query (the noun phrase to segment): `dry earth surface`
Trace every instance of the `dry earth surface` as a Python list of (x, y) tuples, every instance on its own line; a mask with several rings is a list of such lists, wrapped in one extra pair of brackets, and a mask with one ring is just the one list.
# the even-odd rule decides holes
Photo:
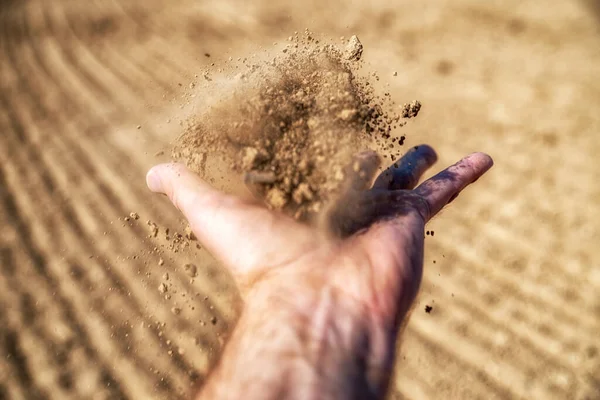
[(400, 130), (409, 146), (429, 142), (439, 151), (441, 167), (474, 150), (488, 151), (497, 161), (494, 169), (428, 226), (436, 235), (426, 235), (426, 270), (421, 294), (404, 338), (391, 399), (600, 399), (600, 228), (600, 169), (596, 160), (600, 145), (600, 5), (597, 1), (521, 1), (435, 0), (419, 2), (378, 0), (359, 2), (305, 0), (301, 2), (224, 0), (220, 1), (42, 0), (16, 1), (0, 1), (0, 376), (0, 399), (161, 399), (186, 398), (202, 380), (217, 357), (236, 313), (237, 298), (230, 281), (207, 254), (184, 236), (184, 222), (165, 199), (148, 194), (143, 174), (154, 163), (167, 160), (172, 142), (183, 130), (188, 117), (209, 104), (216, 95), (201, 74), (214, 62), (213, 79), (220, 80), (219, 63), (271, 49), (294, 31), (309, 28), (331, 38), (359, 36), (365, 46), (364, 59), (399, 103), (419, 99), (424, 105), (419, 117)]

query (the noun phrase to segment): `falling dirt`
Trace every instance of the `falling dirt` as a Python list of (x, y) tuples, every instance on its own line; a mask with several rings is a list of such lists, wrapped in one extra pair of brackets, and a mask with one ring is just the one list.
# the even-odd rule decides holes
[(308, 31), (289, 37), (280, 54), (266, 61), (255, 63), (244, 60), (242, 64), (243, 72), (228, 66), (236, 73), (234, 92), (202, 114), (194, 117), (173, 151), (174, 158), (183, 160), (193, 169), (207, 179), (213, 180), (218, 173), (210, 169), (211, 157), (226, 161), (232, 170), (244, 176), (244, 181), (257, 196), (265, 200), (269, 207), (284, 211), (300, 220), (310, 220), (336, 198), (351, 174), (366, 174), (361, 166), (353, 167), (353, 155), (369, 148), (390, 157), (397, 156), (403, 141), (393, 135), (393, 129), (403, 125), (402, 118), (415, 117), (421, 104), (417, 101), (395, 109), (390, 96), (376, 96), (368, 78), (378, 75), (362, 74), (360, 60), (364, 47), (354, 35), (340, 48), (331, 41), (327, 44)]

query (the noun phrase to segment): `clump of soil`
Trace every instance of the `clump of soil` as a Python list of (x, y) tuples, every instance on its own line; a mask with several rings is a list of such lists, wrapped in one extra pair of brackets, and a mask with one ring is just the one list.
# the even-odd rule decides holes
[(195, 116), (173, 150), (173, 158), (185, 161), (187, 165), (207, 179), (212, 180), (211, 163), (224, 160), (235, 173), (242, 174), (248, 187), (270, 207), (286, 212), (298, 219), (305, 220), (315, 215), (338, 194), (350, 175), (364, 173), (360, 168), (352, 167), (352, 156), (362, 150), (370, 149), (396, 157), (404, 140), (392, 135), (392, 128), (404, 125), (402, 119), (416, 116), (421, 103), (414, 102), (392, 113), (393, 104), (387, 92), (383, 97), (376, 96), (368, 80), (359, 76), (363, 46), (355, 35), (341, 49), (332, 44), (322, 44), (308, 31), (290, 37), (278, 56), (266, 62), (251, 63), (244, 59), (241, 64), (245, 71), (235, 77), (231, 93), (201, 115)]

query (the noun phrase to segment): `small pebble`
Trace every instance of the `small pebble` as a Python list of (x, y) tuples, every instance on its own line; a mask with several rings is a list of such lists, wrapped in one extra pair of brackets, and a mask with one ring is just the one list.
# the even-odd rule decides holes
[(363, 50), (363, 45), (355, 34), (349, 40), (345, 50), (345, 55), (346, 59), (356, 61), (360, 60), (362, 56)]
[(196, 265), (192, 264), (185, 264), (184, 266), (184, 270), (188, 276), (192, 277), (196, 277), (197, 275), (197, 269)]

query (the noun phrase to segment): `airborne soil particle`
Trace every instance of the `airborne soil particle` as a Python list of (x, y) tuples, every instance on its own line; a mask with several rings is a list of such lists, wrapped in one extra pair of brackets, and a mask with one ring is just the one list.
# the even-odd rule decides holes
[(421, 108), (421, 103), (416, 100), (409, 103), (403, 105), (402, 110), (402, 117), (405, 118), (412, 118), (417, 116)]
[(184, 233), (185, 238), (192, 241), (196, 240), (196, 237), (192, 230), (190, 226), (188, 226), (190, 225), (186, 226)]
[(150, 233), (150, 237), (152, 237), (156, 238), (158, 235), (159, 229), (157, 224), (149, 220), (147, 222), (148, 227), (149, 225)]
[(353, 35), (350, 39), (346, 47), (345, 55), (345, 59), (357, 61), (362, 57), (363, 50), (363, 46), (356, 35)]
[(393, 128), (406, 124), (402, 119), (416, 116), (421, 104), (415, 100), (396, 113), (388, 93), (384, 96), (375, 95), (373, 87), (365, 76), (378, 78), (376, 74), (361, 74), (363, 46), (356, 36), (352, 36), (342, 51), (333, 44), (322, 45), (309, 31), (289, 37), (285, 45), (286, 51), (265, 62), (250, 62), (245, 59), (239, 64), (228, 66), (236, 75), (232, 80), (234, 88), (216, 104), (188, 121), (188, 127), (173, 149), (173, 157), (184, 162), (206, 179), (213, 182), (223, 175), (222, 170), (215, 172), (214, 162), (226, 163), (235, 174), (242, 175), (247, 186), (255, 196), (264, 200), (269, 207), (283, 211), (299, 220), (311, 220), (332, 201), (336, 199), (344, 183), (355, 174), (364, 175), (365, 171), (349, 169), (354, 154), (369, 148), (391, 159), (398, 158), (405, 138), (392, 135)]
[(192, 264), (185, 264), (184, 266), (184, 270), (187, 275), (191, 277), (196, 277), (197, 275), (197, 269), (196, 265)]

